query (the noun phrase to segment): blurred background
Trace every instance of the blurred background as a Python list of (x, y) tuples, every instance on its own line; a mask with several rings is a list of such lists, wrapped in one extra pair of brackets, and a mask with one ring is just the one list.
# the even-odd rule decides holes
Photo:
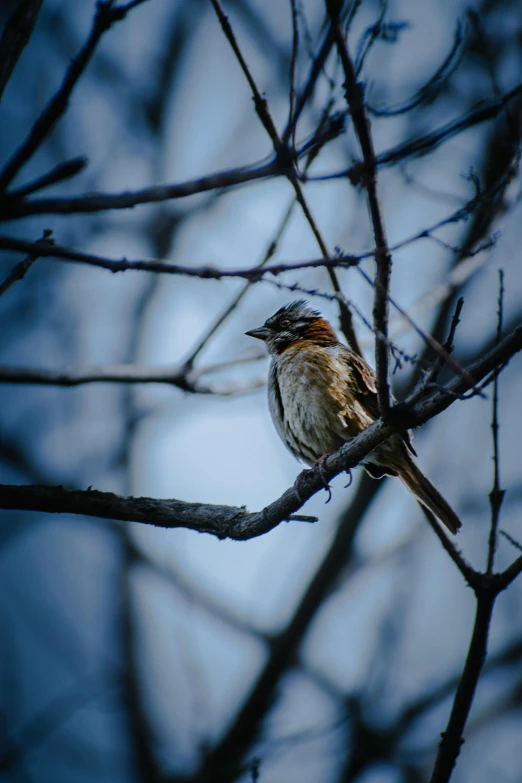
[[(1, 511), (0, 538), (0, 780), (16, 783), (138, 782), (413, 783), (427, 781), (467, 650), (473, 622), (474, 598), (401, 483), (389, 479), (376, 483), (356, 469), (349, 489), (344, 475), (334, 480), (332, 502), (321, 492), (304, 506), (319, 522), (283, 524), (259, 539), (238, 543), (182, 530), (168, 531), (77, 516)], [(196, 368), (227, 366), (201, 375), (215, 394), (188, 393), (170, 386), (96, 383), (73, 387), (0, 384), (0, 480), (4, 483), (43, 483), (262, 509), (291, 485), (301, 468), (285, 450), (270, 423), (263, 384), (268, 364), (244, 331), (259, 325), (281, 305), (299, 296), (273, 284), (332, 294), (325, 270), (291, 272), (250, 286), (238, 279), (215, 281), (128, 271), (117, 275), (84, 265), (41, 259), (0, 298), (0, 364), (64, 370), (102, 365), (169, 366), (193, 356)], [(207, 0), (148, 0), (107, 32), (74, 92), (66, 114), (14, 183), (19, 186), (72, 156), (86, 155), (90, 163), (79, 176), (45, 191), (46, 196), (131, 190), (198, 177), (267, 159), (273, 148), (254, 110), (248, 85)], [(465, 366), (495, 343), (499, 267), (505, 271), (504, 333), (520, 322), (522, 215), (518, 164), (521, 98), (516, 98), (492, 120), (452, 136), (423, 156), (410, 156), (379, 171), (383, 210), (392, 246), (443, 221), (481, 193), (477, 207), (429, 236), (393, 252), (392, 294), (424, 329), (445, 340), (458, 293), (466, 298), (454, 356)], [(431, 132), (514, 89), (522, 72), (522, 14), (516, 1), (365, 1), (346, 7), (350, 50), (361, 66), (377, 153)], [(34, 241), (50, 228), (58, 243), (115, 258), (155, 258), (186, 265), (243, 268), (260, 263), (275, 242), (272, 260), (295, 261), (322, 255), (289, 183), (282, 177), (161, 203), (90, 214), (40, 216), (6, 224), (11, 235)], [(522, 587), (520, 580), (498, 599), (492, 630), (489, 663), (481, 680), (454, 781), (511, 783), (522, 775)], [(415, 434), (420, 464), (463, 519), (458, 544), (476, 568), (485, 565), (492, 483), (491, 394), (455, 404)], [(300, 33), (294, 85), (300, 93), (328, 28), (321, 0), (227, 0), (225, 8), (247, 62), (281, 132), (288, 120), (294, 8)], [(34, 32), (2, 97), (0, 134), (2, 162), (8, 159), (59, 86), (66, 68), (89, 35), (96, 3), (44, 0)], [(372, 249), (372, 236), (364, 194), (344, 177), (328, 178), (361, 158), (348, 117), (343, 131), (309, 165), (305, 197), (329, 249), (358, 254)], [(521, 540), (520, 362), (514, 360), (500, 378), (501, 483), (507, 490), (500, 527)], [(346, 114), (341, 69), (332, 51), (296, 129), (298, 147), (315, 132), (322, 117)], [(343, 291), (371, 321), (372, 289), (355, 268), (338, 272)], [(393, 339), (408, 355), (429, 360), (420, 337), (391, 309)], [(402, 361), (393, 376), (396, 396), (404, 396), (425, 364)], [(373, 364), (373, 332), (356, 316), (355, 326), (367, 360)], [(328, 297), (307, 296), (337, 327), (338, 307)], [(0, 254), (0, 279), (4, 279), (21, 256)], [(498, 567), (508, 564), (517, 552), (502, 538)], [(241, 292), (242, 298), (209, 340), (205, 336)]]

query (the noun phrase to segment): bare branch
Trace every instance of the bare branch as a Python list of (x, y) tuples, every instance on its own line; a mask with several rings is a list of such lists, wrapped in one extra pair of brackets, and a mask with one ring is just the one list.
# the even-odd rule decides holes
[(328, 32), (316, 57), (314, 57), (309, 76), (304, 89), (296, 102), (295, 109), (283, 133), (282, 137), (283, 143), (287, 144), (293, 137), (297, 123), (302, 112), (312, 94), (322, 69), (333, 45), (334, 40), (330, 30)]
[(502, 573), (493, 575), (493, 580), (498, 592), (505, 590), (522, 572), (522, 556), (520, 556), (507, 568)]
[(13, 13), (6, 23), (0, 41), (0, 100), (18, 60), (30, 38), (43, 0), (23, 0), (18, 4)]
[[(464, 303), (463, 297), (460, 297), (457, 302), (455, 311), (453, 315), (448, 336), (442, 347), (448, 355), (452, 353), (454, 349), (454, 342), (457, 327), (460, 322), (460, 317)], [(414, 393), (414, 398), (420, 397), (428, 386), (436, 382), (444, 364), (444, 357), (439, 355), (434, 362), (432, 367), (419, 384), (419, 391)]]
[(141, 204), (161, 202), (172, 199), (183, 198), (195, 194), (245, 183), (281, 174), (280, 167), (276, 160), (262, 165), (228, 170), (178, 184), (154, 186), (136, 191), (129, 191), (118, 194), (95, 193), (67, 198), (21, 200), (14, 195), (6, 194), (0, 199), (0, 220), (11, 220), (38, 214), (65, 214), (98, 212), (113, 209), (129, 209)]
[(102, 36), (115, 23), (123, 19), (131, 8), (135, 6), (135, 2), (120, 7), (114, 6), (112, 0), (98, 0), (91, 30), (86, 42), (67, 70), (62, 84), (33, 126), (28, 136), (11, 159), (6, 165), (0, 175), (0, 190), (5, 191), (22, 166), (29, 160), (66, 110), (73, 90), (91, 58)]
[[(243, 540), (264, 534), (285, 520), (290, 520), (309, 498), (324, 488), (324, 480), (354, 467), (371, 451), (396, 431), (395, 427), (378, 420), (358, 436), (344, 445), (327, 459), (322, 466), (309, 471), (299, 479), (299, 492), (292, 486), (278, 499), (256, 513), (248, 513), (244, 508), (217, 506), (172, 500), (121, 498), (111, 493), (71, 491), (58, 487), (11, 487), (4, 485), (0, 487), (0, 507), (21, 509), (84, 514), (127, 521), (136, 521), (168, 528), (183, 527), (212, 534), (220, 538)], [(412, 406), (396, 405), (392, 410), (394, 422), (400, 431), (423, 424), (451, 405), (469, 386), (464, 379), (459, 378)], [(522, 349), (522, 327), (519, 328), (467, 370), (478, 382), (501, 366), (505, 366), (511, 357)]]
[[(255, 391), (264, 385), (265, 380), (255, 380), (244, 385), (210, 385), (199, 383), (199, 377), (217, 368), (203, 368), (189, 372), (184, 366), (158, 367), (146, 367), (130, 364), (117, 364), (80, 368), (68, 368), (64, 370), (55, 370), (40, 368), (0, 367), (0, 383), (61, 386), (70, 387), (92, 383), (118, 383), (125, 384), (158, 383), (170, 385), (194, 394), (212, 394), (226, 396)], [(240, 360), (234, 360), (224, 365), (237, 364)]]
[(52, 246), (53, 242), (50, 231), (46, 230), (43, 234), (42, 238), (33, 244), (34, 251), (25, 259), (17, 264), (6, 278), (0, 285), (0, 297), (16, 282), (23, 279), (33, 264), (37, 259), (43, 246)]
[[(492, 414), (492, 421), (491, 425), (493, 445), (493, 486), (489, 496), (491, 511), (491, 526), (488, 547), (487, 574), (491, 575), (493, 571), (495, 558), (498, 542), (498, 528), (501, 508), (505, 493), (500, 487), (500, 470), (499, 463), (500, 459), (498, 438), (499, 428), (498, 403), (498, 379), (499, 373), (495, 372), (493, 383)], [(499, 269), (499, 279), (498, 314), (496, 344), (500, 343), (502, 335), (503, 319), (504, 275), (503, 271)]]
[(205, 279), (219, 280), (225, 278), (241, 278), (253, 281), (261, 280), (267, 274), (278, 275), (282, 273), (301, 269), (325, 267), (331, 269), (338, 267), (347, 267), (355, 265), (363, 258), (372, 256), (371, 252), (355, 256), (344, 255), (339, 257), (315, 259), (293, 263), (281, 262), (267, 266), (257, 265), (253, 267), (237, 270), (221, 269), (210, 265), (195, 267), (177, 265), (154, 259), (139, 260), (113, 259), (93, 254), (86, 253), (54, 244), (50, 245), (29, 242), (6, 236), (0, 236), (0, 248), (35, 254), (41, 256), (87, 264), (108, 270), (115, 273), (129, 270), (144, 271), (162, 274), (176, 274)]
[(447, 56), (432, 76), (418, 91), (414, 96), (395, 106), (389, 108), (377, 107), (370, 107), (367, 103), (367, 110), (374, 115), (381, 117), (390, 117), (409, 112), (416, 108), (430, 103), (442, 93), (442, 88), (449, 78), (455, 71), (461, 61), (463, 53), (463, 38), (461, 21), (457, 20), (456, 29), (452, 46)]
[(430, 783), (448, 783), (460, 751), (463, 741), (462, 735), (471, 707), (478, 682), (487, 654), (487, 647), (490, 624), (496, 596), (493, 592), (484, 593), (478, 598), (473, 632), (466, 661), (457, 689), (448, 725), (442, 736), (436, 761)]
[[(366, 191), (375, 244), (375, 258), (377, 267), (375, 279), (375, 294), (373, 314), (375, 331), (387, 338), (389, 306), (389, 290), (391, 271), (391, 255), (388, 247), (383, 214), (380, 201), (377, 177), (377, 164), (369, 122), (364, 103), (363, 86), (358, 82), (354, 65), (349, 54), (339, 18), (339, 5), (337, 0), (326, 0), (338, 53), (342, 64), (345, 78), (344, 88), (346, 98), (363, 157), (365, 170), (363, 182)], [(377, 379), (376, 383), (381, 416), (386, 420), (390, 407), (390, 390), (388, 380), (388, 348), (386, 339), (376, 341), (375, 348), (376, 370)]]
[[(465, 378), (473, 387), (474, 383), (473, 378), (469, 377), (464, 369), (453, 359), (448, 351), (433, 337), (422, 329), (414, 320), (403, 307), (399, 305), (395, 299), (388, 295), (388, 300), (407, 322), (412, 328), (437, 355), (439, 359), (450, 367), (458, 374)], [(378, 290), (380, 285), (377, 281), (373, 282), (365, 272), (359, 266), (357, 269), (365, 280)], [(383, 342), (382, 337), (378, 338)]]
[(447, 535), (431, 511), (419, 502), (419, 507), (423, 512), (443, 547), (455, 564), (463, 576), (469, 586), (475, 589), (479, 586), (481, 575), (470, 565), (454, 542), (454, 540)]
[(10, 192), (10, 197), (15, 198), (23, 198), (28, 195), (57, 183), (72, 178), (82, 171), (87, 166), (88, 160), (85, 156), (80, 156), (59, 164), (46, 174), (25, 185)]
[(289, 79), (289, 112), (288, 127), (293, 128), (292, 139), (292, 144), (295, 148), (295, 132), (294, 113), (296, 94), (295, 89), (296, 73), (299, 51), (299, 21), (297, 4), (297, 0), (290, 0), (290, 4), (292, 23), (293, 34), (292, 41), (292, 50)]
[[(233, 299), (200, 339), (185, 361), (185, 366), (190, 369), (193, 365), (196, 358), (203, 348), (229, 316), (237, 307), (256, 280), (250, 279)], [(275, 253), (282, 237), (289, 224), (290, 219), (298, 200), (294, 197), (290, 202), (277, 227), (274, 235), (256, 268), (262, 268), (266, 266)], [(329, 121), (330, 104), (328, 103), (323, 113), (316, 135), (321, 133), (324, 127)], [(306, 174), (319, 149), (315, 147), (309, 150), (304, 170)]]
[(212, 5), (224, 33), (239, 63), (244, 75), (247, 80), (253, 95), (255, 109), (264, 127), (267, 131), (272, 141), (276, 155), (280, 158), (285, 158), (286, 147), (282, 144), (268, 108), (267, 100), (262, 96), (248, 67), (240, 49), (229, 21), (221, 6), (219, 0), (211, 0)]
[[(399, 161), (424, 155), (437, 148), (440, 144), (478, 124), (494, 119), (502, 113), (510, 103), (522, 94), (522, 84), (519, 84), (497, 101), (485, 101), (481, 107), (442, 126), (438, 129), (423, 136), (412, 138), (376, 156), (376, 163), (377, 167), (392, 165)], [(353, 184), (359, 184), (366, 168), (365, 162), (360, 162), (347, 169), (333, 174), (309, 177), (309, 181), (320, 181), (348, 177)]]
[(316, 517), (287, 514), (280, 518), (276, 515), (268, 516), (264, 512), (250, 513), (243, 507), (237, 507), (185, 502), (174, 499), (136, 498), (125, 498), (112, 493), (93, 490), (68, 490), (61, 487), (35, 485), (25, 486), (0, 485), (0, 508), (8, 509), (36, 510), (41, 512), (79, 514), (130, 522), (136, 522), (168, 529), (182, 528), (211, 534), (220, 539), (246, 540), (267, 533), (282, 521), (316, 522)]
[[(252, 91), (255, 108), (260, 119), (272, 142), (277, 160), (280, 164), (282, 173), (287, 177), (295, 192), (297, 200), (312, 231), (322, 254), (325, 259), (332, 259), (329, 251), (305, 198), (295, 166), (295, 154), (290, 150), (285, 142), (280, 138), (270, 113), (266, 99), (262, 96), (242, 54), (228, 19), (224, 13), (219, 0), (210, 0), (213, 6), (224, 33), (236, 57)], [(360, 353), (357, 337), (353, 326), (350, 312), (340, 300), (341, 328), (347, 340), (354, 350)], [(335, 291), (341, 294), (341, 288), (333, 268), (329, 267), (327, 271)]]

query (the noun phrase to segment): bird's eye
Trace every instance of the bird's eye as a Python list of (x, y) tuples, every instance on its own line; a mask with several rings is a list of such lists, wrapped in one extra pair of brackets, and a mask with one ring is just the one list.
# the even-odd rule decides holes
[(290, 324), (290, 320), (286, 318), (280, 321), (280, 326), (284, 328), (288, 327)]

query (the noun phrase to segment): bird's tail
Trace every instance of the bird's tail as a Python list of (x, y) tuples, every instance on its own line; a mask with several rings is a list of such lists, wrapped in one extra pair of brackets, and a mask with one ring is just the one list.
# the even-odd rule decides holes
[(418, 501), (433, 513), (453, 534), (457, 533), (461, 526), (461, 522), (456, 514), (447, 502), (435, 487), (423, 473), (409, 455), (404, 455), (405, 459), (401, 460), (400, 468), (397, 471), (398, 475), (410, 492), (415, 495)]

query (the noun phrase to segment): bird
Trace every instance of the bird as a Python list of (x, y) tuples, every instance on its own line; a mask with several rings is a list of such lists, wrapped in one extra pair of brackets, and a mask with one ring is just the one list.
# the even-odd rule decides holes
[[(322, 465), (327, 456), (363, 431), (380, 417), (375, 372), (360, 354), (340, 342), (333, 327), (304, 298), (287, 304), (266, 320), (263, 326), (247, 331), (246, 335), (264, 341), (271, 359), (268, 380), (268, 406), (275, 428), (282, 441), (296, 458), (311, 466)], [(361, 464), (371, 477), (379, 479), (387, 475), (398, 477), (417, 500), (454, 534), (462, 525), (455, 512), (415, 462), (416, 453), (412, 444), (412, 434), (408, 433), (394, 434), (364, 458)]]

